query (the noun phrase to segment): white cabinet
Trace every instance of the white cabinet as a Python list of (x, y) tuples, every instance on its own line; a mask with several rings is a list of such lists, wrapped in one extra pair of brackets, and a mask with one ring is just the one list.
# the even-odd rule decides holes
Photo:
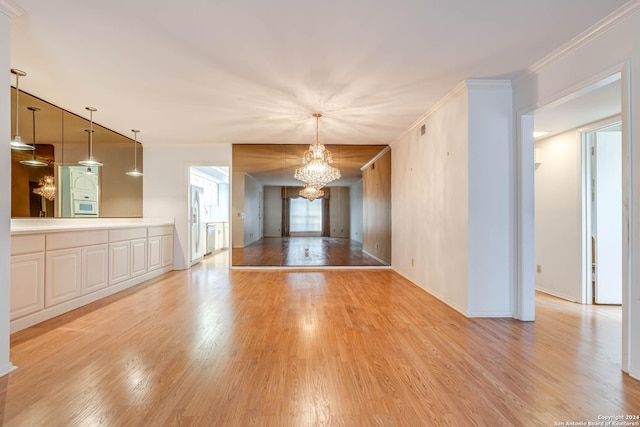
[(10, 319), (12, 320), (38, 311), (44, 309), (44, 270), (45, 265), (43, 252), (28, 254), (11, 256), (11, 286)]
[(162, 235), (162, 266), (165, 267), (173, 264), (173, 235)]
[(77, 297), (82, 294), (82, 275), (81, 264), (82, 252), (81, 248), (72, 248), (52, 251), (47, 251), (46, 256), (45, 293), (45, 306), (49, 307), (69, 300)]
[(136, 277), (141, 275), (147, 272), (147, 238), (142, 239), (132, 240), (130, 244), (131, 256), (131, 264), (130, 277)]
[(130, 241), (121, 241), (123, 242), (109, 243), (109, 284), (112, 285), (126, 280), (130, 278)]
[(86, 294), (104, 288), (108, 286), (108, 244), (82, 247), (82, 293)]
[(155, 236), (153, 237), (149, 237), (148, 242), (148, 271), (152, 271), (162, 267), (162, 236)]
[(150, 227), (148, 230), (148, 271), (156, 270), (163, 267), (172, 266), (173, 262), (173, 226), (163, 226), (161, 227)]

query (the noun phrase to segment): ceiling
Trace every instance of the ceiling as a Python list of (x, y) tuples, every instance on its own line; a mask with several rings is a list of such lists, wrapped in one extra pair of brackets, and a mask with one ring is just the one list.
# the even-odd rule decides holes
[(551, 105), (539, 109), (534, 112), (534, 128), (536, 132), (549, 132), (540, 138), (545, 138), (607, 118), (621, 114), (622, 108), (622, 91), (620, 73), (601, 81)]
[(366, 0), (308, 2), (296, 0), (244, 0), (221, 2), (206, 0), (160, 1), (12, 0), (28, 12), (11, 20), (11, 66), (28, 72), (20, 86), (27, 91), (79, 115), (86, 116), (85, 105), (98, 108), (94, 120), (126, 136), (132, 128), (142, 129), (138, 139), (146, 144), (262, 143), (274, 144), (309, 143), (315, 132), (313, 112), (323, 112), (323, 143), (371, 145), (390, 144), (462, 80), (469, 78), (511, 78), (624, 4), (624, 0), (547, 0), (525, 1), (503, 0), (405, 0), (401, 2)]

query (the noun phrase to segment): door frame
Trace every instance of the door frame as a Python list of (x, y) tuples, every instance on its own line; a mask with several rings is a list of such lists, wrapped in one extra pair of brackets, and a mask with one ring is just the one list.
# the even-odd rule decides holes
[(525, 321), (535, 321), (535, 228), (534, 163), (533, 112), (539, 108), (566, 101), (570, 97), (580, 96), (585, 90), (620, 72), (622, 92), (622, 161), (623, 174), (622, 178), (623, 210), (623, 272), (622, 309), (622, 357), (621, 366), (623, 371), (630, 373), (631, 347), (639, 345), (633, 337), (634, 324), (630, 309), (632, 298), (636, 297), (633, 287), (633, 229), (631, 221), (633, 217), (631, 123), (630, 119), (631, 107), (631, 65), (629, 59), (600, 73), (574, 86), (566, 88), (549, 97), (516, 112), (516, 122), (514, 172), (514, 185), (515, 212), (513, 237), (514, 258), (513, 275), (515, 279), (513, 308), (515, 318)]

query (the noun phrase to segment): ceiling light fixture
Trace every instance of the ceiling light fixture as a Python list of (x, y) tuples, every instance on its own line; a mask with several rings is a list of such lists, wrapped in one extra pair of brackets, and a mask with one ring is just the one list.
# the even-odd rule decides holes
[(16, 120), (15, 135), (10, 144), (12, 149), (21, 151), (34, 150), (35, 148), (34, 146), (24, 143), (19, 135), (19, 78), (27, 75), (24, 71), (12, 68), (10, 72), (16, 76), (16, 109), (15, 116)]
[(22, 160), (18, 163), (29, 166), (36, 167), (41, 167), (48, 166), (48, 163), (36, 159), (36, 136), (35, 127), (36, 129), (35, 120), (35, 113), (41, 109), (34, 107), (28, 107), (29, 110), (32, 111), (32, 124), (33, 122), (32, 135), (33, 147), (31, 159)]
[(321, 197), (324, 196), (324, 192), (321, 190), (315, 187), (308, 185), (305, 188), (299, 191), (299, 195), (307, 199), (311, 202), (316, 199)]
[(78, 164), (85, 166), (91, 167), (96, 166), (100, 166), (104, 165), (101, 162), (97, 161), (93, 158), (92, 150), (93, 130), (93, 112), (97, 111), (97, 109), (93, 107), (85, 107), (90, 113), (90, 125), (89, 134), (88, 153), (89, 157), (85, 160), (79, 161)]
[(137, 169), (137, 134), (141, 131), (136, 129), (132, 129), (132, 132), (134, 132), (134, 169), (131, 171), (126, 172), (126, 175), (131, 176), (138, 177), (143, 176), (143, 173)]
[(310, 186), (314, 187), (318, 190), (330, 182), (337, 180), (341, 177), (340, 171), (329, 164), (333, 162), (332, 153), (326, 149), (324, 145), (319, 142), (319, 120), (322, 114), (318, 113), (312, 114), (316, 119), (316, 141), (309, 146), (309, 149), (304, 152), (302, 159), (302, 167), (295, 169), (294, 178), (303, 182)]

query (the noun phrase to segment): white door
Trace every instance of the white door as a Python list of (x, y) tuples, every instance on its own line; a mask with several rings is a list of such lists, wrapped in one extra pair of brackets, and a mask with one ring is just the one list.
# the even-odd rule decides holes
[(621, 180), (622, 172), (621, 131), (600, 131), (595, 134), (595, 214), (593, 220), (595, 224), (595, 302), (599, 304), (622, 304), (622, 185)]

